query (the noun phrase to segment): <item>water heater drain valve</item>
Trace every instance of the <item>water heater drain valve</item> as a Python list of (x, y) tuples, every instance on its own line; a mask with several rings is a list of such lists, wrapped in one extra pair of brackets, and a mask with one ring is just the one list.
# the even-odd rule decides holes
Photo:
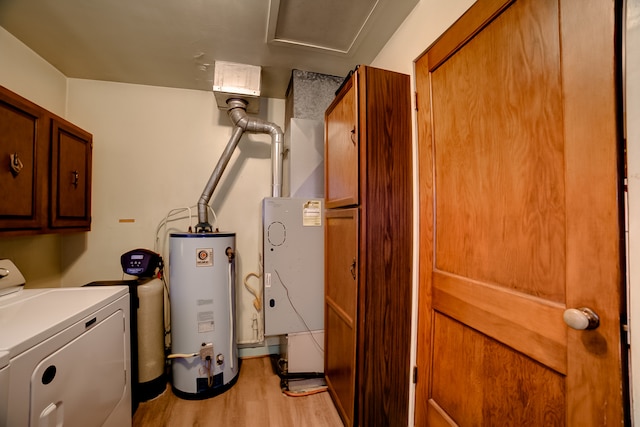
[(211, 343), (202, 343), (199, 354), (201, 359), (204, 361), (211, 360), (213, 359), (213, 344)]

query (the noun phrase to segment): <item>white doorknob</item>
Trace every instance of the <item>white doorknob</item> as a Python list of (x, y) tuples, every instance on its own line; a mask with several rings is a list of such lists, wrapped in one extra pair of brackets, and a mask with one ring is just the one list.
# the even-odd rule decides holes
[(599, 317), (592, 309), (585, 307), (579, 308), (571, 308), (564, 311), (563, 318), (566, 324), (570, 327), (577, 330), (585, 330), (596, 329), (599, 325)]

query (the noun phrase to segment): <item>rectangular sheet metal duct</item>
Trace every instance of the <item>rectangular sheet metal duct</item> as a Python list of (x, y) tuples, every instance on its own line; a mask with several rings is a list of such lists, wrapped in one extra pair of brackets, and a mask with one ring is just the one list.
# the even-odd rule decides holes
[(261, 85), (261, 67), (222, 61), (215, 61), (214, 66), (213, 90), (218, 107), (225, 110), (228, 108), (227, 99), (234, 98), (238, 98), (243, 99), (248, 102), (246, 112), (252, 114), (258, 113), (259, 109), (259, 101)]

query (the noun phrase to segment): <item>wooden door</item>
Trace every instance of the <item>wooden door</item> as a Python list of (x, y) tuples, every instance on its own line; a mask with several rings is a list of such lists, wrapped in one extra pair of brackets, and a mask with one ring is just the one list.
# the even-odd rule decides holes
[(30, 229), (37, 230), (43, 227), (44, 219), (44, 183), (47, 173), (47, 159), (46, 120), (42, 109), (7, 89), (0, 87), (0, 194), (4, 200), (0, 204), (0, 230), (23, 230)]
[(354, 425), (356, 382), (357, 305), (358, 297), (358, 231), (359, 223), (358, 207), (349, 209), (327, 210), (325, 220), (325, 365), (325, 377), (334, 402), (341, 417), (347, 427)]
[[(420, 281), (418, 343), (418, 378), (416, 393), (416, 425), (507, 426), (621, 426), (623, 417), (621, 346), (621, 268), (615, 80), (614, 1), (591, 0), (478, 0), (416, 63), (418, 110), (420, 197)], [(600, 315), (600, 326), (593, 330), (571, 330), (562, 319), (565, 308), (590, 307)]]
[(52, 171), (51, 188), (51, 212), (50, 227), (73, 227), (89, 230), (91, 221), (91, 185), (92, 155), (92, 135), (69, 123), (58, 119), (52, 119), (51, 142), (52, 157), (51, 164)]
[(355, 73), (342, 90), (342, 96), (338, 96), (328, 108), (325, 115), (325, 187), (326, 191), (325, 202), (327, 208), (334, 208), (355, 205), (359, 204), (359, 146), (357, 101), (357, 76)]

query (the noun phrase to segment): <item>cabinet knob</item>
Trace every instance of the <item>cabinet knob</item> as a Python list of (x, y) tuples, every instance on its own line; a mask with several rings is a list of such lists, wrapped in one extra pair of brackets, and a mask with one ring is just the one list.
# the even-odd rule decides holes
[(356, 268), (357, 262), (356, 264), (356, 259), (354, 256), (352, 263), (350, 267), (350, 271), (352, 276), (355, 281), (356, 278)]
[(24, 165), (19, 157), (17, 152), (15, 153), (10, 155), (10, 164), (11, 172), (15, 178), (21, 171), (22, 170)]
[(353, 144), (356, 145), (356, 139), (355, 134), (356, 136), (356, 130), (355, 125), (352, 130), (350, 132), (350, 137)]
[(79, 172), (76, 170), (75, 170), (71, 172), (72, 176), (72, 185), (76, 188), (77, 188), (79, 181)]

